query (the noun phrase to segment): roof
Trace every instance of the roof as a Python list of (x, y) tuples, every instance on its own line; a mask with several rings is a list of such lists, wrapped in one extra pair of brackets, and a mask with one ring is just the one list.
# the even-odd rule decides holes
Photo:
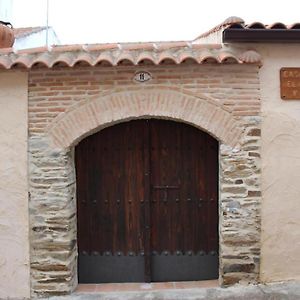
[(100, 65), (107, 65), (111, 66), (124, 65), (137, 65), (150, 64), (154, 65), (167, 64), (181, 64), (190, 61), (199, 64), (209, 63), (224, 64), (228, 63), (243, 64), (261, 64), (261, 58), (259, 54), (252, 50), (248, 51), (240, 50), (231, 50), (220, 45), (201, 45), (186, 41), (180, 42), (167, 42), (131, 43), (99, 44), (70, 45), (36, 48), (17, 51), (11, 48), (0, 49), (0, 68), (10, 69), (15, 67), (32, 68), (37, 66), (50, 68), (58, 65), (72, 67), (76, 65), (87, 65), (91, 66)]
[(277, 22), (270, 25), (266, 25), (259, 22), (255, 22), (248, 25), (241, 23), (234, 23), (229, 25), (223, 30), (222, 37), (223, 42), (230, 43), (238, 42), (259, 43), (300, 43), (300, 23), (296, 23), (289, 25), (284, 24), (280, 22)]
[(228, 24), (227, 28), (231, 28), (248, 29), (264, 29), (269, 30), (280, 29), (284, 29), (293, 30), (300, 29), (300, 24), (299, 22), (288, 25), (285, 24), (280, 22), (276, 22), (270, 25), (267, 25), (260, 22), (254, 22), (250, 24), (244, 24), (244, 20), (243, 22), (234, 22), (230, 24)]
[(261, 42), (265, 43), (274, 42), (281, 42), (296, 43), (300, 42), (300, 23), (294, 23), (290, 25), (285, 24), (280, 22), (276, 22), (270, 25), (266, 25), (260, 22), (254, 22), (250, 24), (245, 24), (244, 20), (238, 17), (233, 16), (226, 19), (225, 21), (206, 32), (197, 37), (194, 41), (196, 43), (205, 43), (213, 41), (219, 44), (223, 43), (244, 42), (252, 42), (256, 43)]
[(17, 38), (22, 38), (32, 34), (37, 33), (46, 29), (48, 27), (44, 26), (40, 26), (38, 27), (31, 27), (17, 28), (13, 28), (14, 34), (16, 39)]

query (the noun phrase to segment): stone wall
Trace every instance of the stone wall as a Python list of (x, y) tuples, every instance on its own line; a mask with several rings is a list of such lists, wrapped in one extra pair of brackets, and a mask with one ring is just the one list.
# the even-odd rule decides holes
[(245, 283), (258, 281), (259, 272), (260, 252), (260, 209), (261, 195), (260, 176), (261, 172), (260, 165), (260, 139), (261, 133), (260, 126), (261, 120), (259, 116), (244, 118), (245, 133), (240, 142), (240, 146), (233, 149), (223, 144), (220, 147), (220, 250), (220, 269), (223, 276), (223, 285), (229, 285), (238, 282)]
[[(260, 250), (260, 106), (258, 77), (258, 67), (249, 65), (212, 65), (202, 66), (189, 65), (185, 66), (148, 66), (144, 68), (154, 76), (150, 82), (142, 84), (132, 82), (137, 67), (103, 67), (61, 68), (49, 70), (39, 69), (30, 71), (29, 90), (29, 109), (30, 189), (31, 253), (32, 293), (37, 295), (70, 293), (77, 285), (76, 264), (76, 209), (74, 163), (72, 152), (74, 145), (86, 136), (118, 122), (139, 118), (160, 117), (188, 123), (208, 132), (220, 141), (220, 282), (226, 286), (238, 282), (256, 282), (258, 277)], [(74, 115), (74, 111), (78, 111), (78, 115)]]
[(29, 163), (30, 181), (30, 216), (31, 232), (30, 236), (31, 246), (31, 284), (32, 292), (38, 294), (49, 294), (54, 295), (67, 293), (71, 291), (75, 288), (77, 280), (76, 273), (76, 213), (75, 188), (75, 174), (74, 161), (70, 152), (58, 151), (52, 149), (46, 139), (40, 136), (34, 136), (29, 139), (30, 157)]

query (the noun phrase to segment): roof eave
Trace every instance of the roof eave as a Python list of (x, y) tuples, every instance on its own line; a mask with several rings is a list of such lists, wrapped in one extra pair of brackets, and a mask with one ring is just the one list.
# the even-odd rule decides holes
[(255, 29), (233, 28), (228, 28), (223, 31), (222, 37), (223, 43), (279, 43), (283, 42), (288, 43), (300, 43), (300, 29)]

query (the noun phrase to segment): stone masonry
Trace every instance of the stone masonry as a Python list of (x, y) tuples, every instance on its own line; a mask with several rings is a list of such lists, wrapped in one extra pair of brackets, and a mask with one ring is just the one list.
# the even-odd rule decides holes
[(213, 135), (220, 143), (220, 185), (219, 203), (220, 265), (220, 284), (229, 285), (239, 282), (258, 282), (260, 251), (260, 206), (261, 198), (260, 175), (260, 110), (258, 66), (252, 65), (219, 65), (209, 64), (200, 66), (192, 64), (184, 66), (145, 66), (145, 70), (152, 74), (153, 80), (142, 84), (133, 81), (134, 73), (141, 69), (133, 66), (111, 67), (56, 67), (52, 69), (38, 68), (30, 71), (29, 82), (29, 153), (31, 252), (31, 280), (33, 296), (69, 294), (77, 287), (76, 201), (76, 183), (73, 153), (74, 147), (81, 139), (105, 127), (119, 122), (140, 118), (165, 118), (188, 123)]

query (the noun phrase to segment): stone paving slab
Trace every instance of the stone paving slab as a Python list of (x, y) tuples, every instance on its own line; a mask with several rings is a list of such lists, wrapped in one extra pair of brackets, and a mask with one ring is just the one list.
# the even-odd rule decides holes
[(287, 283), (280, 283), (264, 285), (250, 285), (246, 286), (242, 285), (237, 285), (227, 288), (200, 288), (177, 290), (146, 291), (128, 292), (91, 293), (74, 293), (68, 296), (59, 296), (42, 299), (61, 300), (68, 300), (72, 299), (77, 300), (115, 300), (119, 299), (126, 300), (210, 300), (208, 299), (217, 300), (293, 300), (300, 300), (300, 282), (289, 282)]

